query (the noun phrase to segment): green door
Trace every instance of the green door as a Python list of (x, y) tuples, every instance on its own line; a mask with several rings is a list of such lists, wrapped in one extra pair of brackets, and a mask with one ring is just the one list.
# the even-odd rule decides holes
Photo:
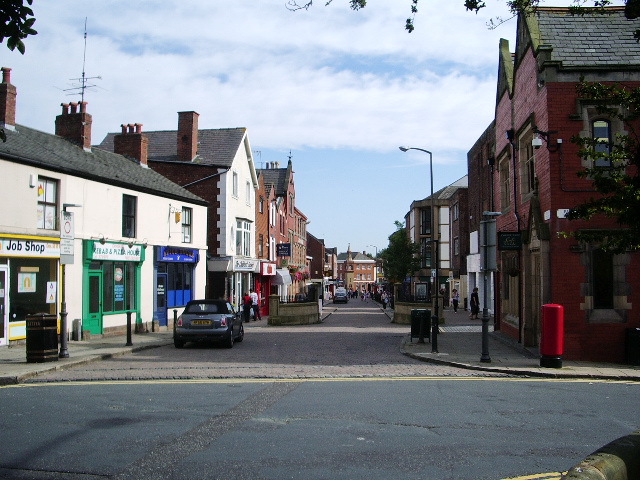
[(89, 286), (88, 290), (89, 294), (87, 301), (88, 308), (87, 315), (83, 322), (83, 330), (88, 330), (92, 334), (102, 334), (103, 323), (102, 300), (102, 273), (94, 272), (88, 273)]

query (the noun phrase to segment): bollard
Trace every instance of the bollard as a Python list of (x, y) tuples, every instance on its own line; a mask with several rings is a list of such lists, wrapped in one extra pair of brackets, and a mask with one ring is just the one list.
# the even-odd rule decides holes
[(562, 305), (552, 304), (547, 304), (542, 306), (541, 338), (540, 343), (540, 354), (541, 352), (540, 366), (548, 368), (562, 368), (562, 359), (564, 340), (564, 310)]
[(127, 312), (127, 339), (126, 346), (131, 346), (133, 345), (132, 341), (131, 322), (131, 312)]

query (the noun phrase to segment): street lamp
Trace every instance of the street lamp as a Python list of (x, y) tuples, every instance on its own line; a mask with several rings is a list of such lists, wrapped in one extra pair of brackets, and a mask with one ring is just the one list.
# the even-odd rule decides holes
[(378, 251), (378, 247), (374, 245), (367, 245), (367, 247), (371, 247), (375, 248), (375, 256), (377, 259)]
[(406, 152), (410, 150), (416, 150), (429, 154), (430, 175), (431, 201), (431, 225), (432, 261), (435, 265), (434, 272), (435, 277), (434, 282), (434, 314), (432, 317), (432, 353), (438, 353), (437, 339), (438, 331), (439, 315), (438, 300), (439, 288), (438, 265), (439, 261), (438, 256), (438, 242), (436, 230), (434, 193), (433, 186), (433, 173), (432, 152), (421, 148), (401, 146), (399, 148), (402, 152)]

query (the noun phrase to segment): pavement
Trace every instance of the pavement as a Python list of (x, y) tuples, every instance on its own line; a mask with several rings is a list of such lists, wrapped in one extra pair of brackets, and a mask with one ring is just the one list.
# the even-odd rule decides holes
[[(433, 345), (426, 338), (424, 343), (419, 343), (417, 338), (409, 338), (410, 325), (399, 349), (402, 353), (418, 360), (474, 370), (505, 373), (527, 377), (540, 377), (640, 381), (640, 366), (570, 361), (563, 360), (561, 368), (541, 368), (539, 356), (535, 350), (528, 349), (498, 332), (488, 332), (489, 362), (482, 362), (482, 344), (481, 321), (468, 319), (468, 312), (461, 310), (455, 313), (450, 309), (444, 309), (445, 322), (440, 328), (437, 340), (437, 352), (433, 352)], [(65, 369), (146, 349), (172, 344), (172, 331), (132, 334), (132, 345), (127, 345), (126, 336), (107, 336), (78, 341), (69, 340), (67, 346), (69, 357), (42, 363), (27, 363), (25, 344), (0, 347), (0, 385), (19, 384), (33, 377), (48, 372)], [(267, 326), (268, 317), (263, 317), (260, 321), (250, 323), (250, 327)], [(322, 315), (323, 319), (332, 314), (336, 309), (326, 305)], [(382, 310), (391, 320), (394, 316), (391, 309)]]

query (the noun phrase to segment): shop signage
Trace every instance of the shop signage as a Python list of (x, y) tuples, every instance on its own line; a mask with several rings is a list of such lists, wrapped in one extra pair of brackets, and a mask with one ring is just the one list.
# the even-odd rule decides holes
[(261, 275), (266, 276), (275, 276), (276, 272), (276, 264), (274, 263), (261, 263)]
[(498, 232), (498, 250), (521, 250), (521, 234), (518, 232)]
[(291, 244), (289, 243), (281, 243), (283, 244), (278, 244), (276, 245), (277, 251), (277, 256), (282, 257), (290, 257), (291, 255)]
[(8, 256), (13, 257), (29, 257), (52, 258), (60, 258), (60, 243), (38, 241), (34, 240), (2, 238), (4, 239), (0, 239), (0, 257)]
[(196, 263), (197, 263), (199, 258), (199, 254), (197, 250), (175, 247), (159, 247), (158, 261), (167, 262)]
[(124, 244), (108, 243), (102, 244), (99, 242), (93, 242), (92, 250), (89, 252), (90, 258), (94, 260), (127, 261), (142, 261), (142, 251), (141, 246), (137, 245), (130, 247)]
[(255, 271), (258, 262), (257, 260), (243, 259), (234, 259), (233, 270), (236, 271)]

